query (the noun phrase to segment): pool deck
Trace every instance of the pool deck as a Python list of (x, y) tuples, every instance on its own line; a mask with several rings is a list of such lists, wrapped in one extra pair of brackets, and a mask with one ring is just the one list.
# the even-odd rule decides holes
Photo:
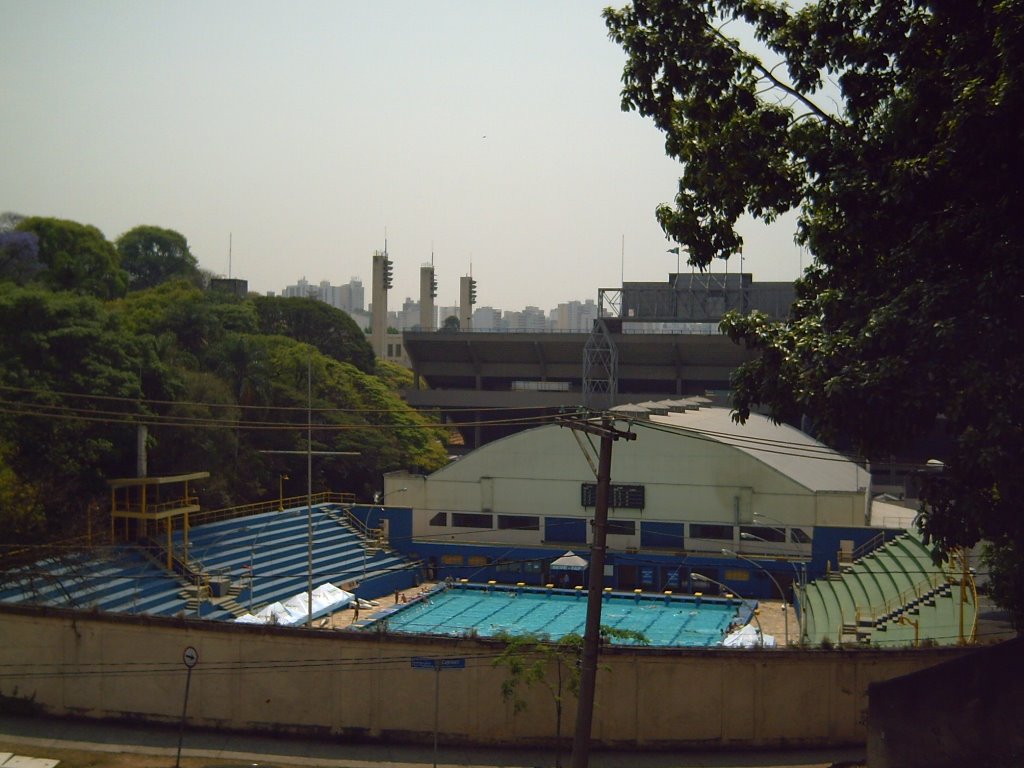
[[(373, 618), (378, 614), (395, 606), (396, 602), (400, 604), (404, 598), (405, 602), (411, 601), (425, 592), (429, 592), (439, 585), (434, 582), (427, 582), (420, 586), (398, 591), (397, 595), (384, 596), (376, 600), (381, 604), (373, 609), (361, 609), (357, 612), (352, 609), (345, 609), (330, 616), (323, 626), (324, 628), (347, 629), (357, 623), (361, 623)], [(787, 620), (789, 625), (790, 644), (797, 644), (798, 626), (796, 615), (792, 606), (788, 606), (784, 615), (782, 601), (759, 600), (758, 619), (764, 634), (775, 636), (778, 646), (786, 645), (784, 634)], [(661, 592), (649, 594), (660, 596)]]

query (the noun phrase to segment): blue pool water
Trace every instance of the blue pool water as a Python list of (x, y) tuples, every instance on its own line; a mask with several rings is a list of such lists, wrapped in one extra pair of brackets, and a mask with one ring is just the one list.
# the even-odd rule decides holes
[[(386, 629), (390, 632), (460, 636), (473, 633), (485, 637), (507, 634), (539, 634), (554, 640), (571, 633), (583, 634), (586, 614), (586, 594), (551, 589), (545, 590), (493, 587), (478, 585), (455, 585), (377, 616), (363, 628)], [(642, 632), (652, 646), (695, 647), (719, 646), (729, 625), (746, 623), (752, 607), (736, 598), (732, 600), (684, 597), (644, 596), (611, 593), (602, 600), (601, 625)]]

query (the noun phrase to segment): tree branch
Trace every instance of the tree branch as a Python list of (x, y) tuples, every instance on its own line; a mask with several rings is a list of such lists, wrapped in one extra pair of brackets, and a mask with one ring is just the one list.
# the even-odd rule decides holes
[(811, 110), (813, 114), (834, 127), (840, 127), (843, 123), (822, 109), (801, 92), (776, 77), (771, 70), (765, 67), (759, 59), (746, 53), (735, 40), (725, 35), (705, 19), (705, 25), (717, 38), (735, 51), (751, 60), (756, 70), (776, 88), (780, 89), (798, 100)]

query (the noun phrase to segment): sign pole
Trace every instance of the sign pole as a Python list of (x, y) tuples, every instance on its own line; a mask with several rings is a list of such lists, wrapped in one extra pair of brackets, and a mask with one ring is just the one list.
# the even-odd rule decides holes
[(187, 710), (188, 700), (192, 670), (198, 661), (198, 653), (194, 647), (188, 645), (183, 652), (183, 661), (187, 669), (187, 674), (182, 714), (180, 723), (175, 768), (180, 768), (180, 761)]
[(439, 685), (442, 663), (440, 659), (434, 660), (435, 672), (435, 702), (434, 725), (433, 758), (433, 768), (437, 768), (438, 741), (439, 723)]
[(433, 669), (435, 673), (435, 701), (434, 724), (433, 753), (433, 768), (437, 768), (438, 737), (439, 731), (439, 695), (440, 673), (446, 669), (466, 669), (466, 658), (412, 657), (410, 663), (413, 669)]

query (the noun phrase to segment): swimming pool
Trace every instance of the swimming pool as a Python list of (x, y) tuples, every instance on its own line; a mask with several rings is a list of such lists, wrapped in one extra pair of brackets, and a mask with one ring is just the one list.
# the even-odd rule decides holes
[[(466, 584), (458, 584), (429, 593), (409, 603), (379, 614), (360, 628), (400, 633), (490, 637), (506, 634), (538, 634), (556, 640), (570, 633), (584, 634), (587, 595), (581, 591)], [(753, 607), (742, 600), (613, 593), (603, 595), (601, 625), (641, 632), (652, 646), (677, 647), (706, 647), (719, 645), (730, 626), (746, 623)], [(631, 641), (615, 641), (626, 645)]]

